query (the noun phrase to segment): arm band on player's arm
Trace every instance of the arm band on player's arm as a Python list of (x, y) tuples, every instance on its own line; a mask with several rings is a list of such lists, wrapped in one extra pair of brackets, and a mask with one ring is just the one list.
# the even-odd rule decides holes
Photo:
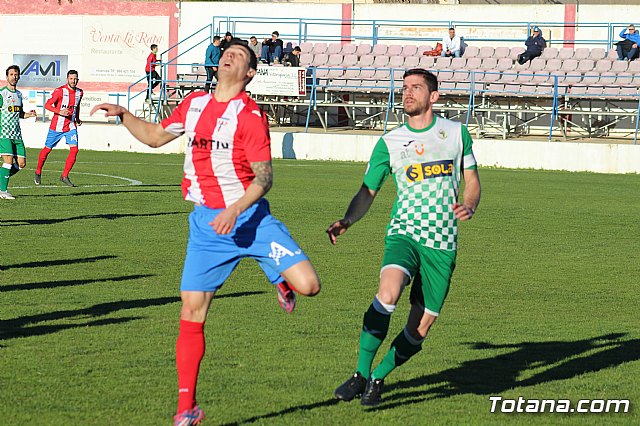
[(371, 195), (369, 188), (363, 184), (358, 192), (352, 200), (348, 208), (344, 219), (347, 223), (349, 227), (359, 220), (366, 214), (373, 202), (375, 196)]

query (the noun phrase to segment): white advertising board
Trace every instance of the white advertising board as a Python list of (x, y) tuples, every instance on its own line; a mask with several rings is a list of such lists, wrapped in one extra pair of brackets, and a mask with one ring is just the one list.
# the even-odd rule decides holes
[(247, 89), (251, 94), (256, 95), (291, 96), (304, 96), (306, 93), (306, 69), (297, 67), (286, 67), (268, 66), (259, 66), (256, 75), (247, 87)]

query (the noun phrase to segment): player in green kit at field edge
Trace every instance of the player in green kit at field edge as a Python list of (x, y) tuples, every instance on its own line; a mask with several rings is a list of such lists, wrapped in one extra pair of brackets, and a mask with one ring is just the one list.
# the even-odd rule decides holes
[[(449, 289), (451, 277), (455, 267), (457, 243), (457, 222), (471, 219), (479, 203), (481, 188), (469, 132), (462, 124), (433, 115), (432, 106), (438, 99), (437, 78), (431, 73), (421, 68), (406, 71), (403, 78), (403, 103), (408, 122), (382, 136), (375, 146), (365, 173), (363, 185), (350, 203), (344, 218), (332, 224), (327, 230), (331, 243), (366, 214), (378, 192), (389, 175), (394, 177), (397, 194), (387, 231), (378, 292), (364, 316), (360, 342), (360, 348), (356, 372), (335, 391), (335, 398), (348, 401), (360, 395), (362, 405), (374, 406), (380, 403), (384, 379), (395, 369), (421, 350), (423, 341), (440, 312)], [(393, 341), (389, 350), (377, 368), (371, 371), (373, 360), (388, 331), (390, 319), (404, 288), (412, 280), (410, 313), (406, 326)], [(462, 204), (457, 201), (461, 176), (465, 182)]]
[[(22, 93), (16, 89), (17, 84), (20, 78), (20, 69), (16, 64), (8, 67), (6, 71), (7, 83), (5, 87), (0, 88), (0, 156), (2, 156), (2, 165), (0, 168), (0, 199), (6, 199), (11, 200), (16, 199), (8, 191), (8, 183), (11, 176), (26, 166), (26, 152), (22, 137), (19, 120), (22, 118), (28, 118), (36, 116), (36, 112), (33, 110), (27, 113), (23, 112)], [(17, 167), (13, 165), (15, 157), (17, 161)]]

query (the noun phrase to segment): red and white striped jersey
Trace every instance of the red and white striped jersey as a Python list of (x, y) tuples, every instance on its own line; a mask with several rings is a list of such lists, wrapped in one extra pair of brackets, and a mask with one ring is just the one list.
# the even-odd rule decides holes
[(249, 163), (271, 161), (271, 156), (269, 131), (267, 121), (255, 102), (243, 91), (228, 102), (218, 102), (211, 93), (194, 92), (182, 101), (169, 117), (161, 122), (162, 127), (168, 132), (177, 136), (184, 134), (188, 136), (182, 185), (183, 194), (185, 199), (214, 209), (225, 208), (235, 202), (244, 195), (246, 189), (255, 177)]
[(68, 132), (68, 131), (76, 128), (76, 119), (80, 104), (83, 94), (83, 90), (78, 88), (74, 89), (70, 89), (68, 85), (64, 85), (54, 90), (51, 97), (46, 103), (47, 109), (52, 109), (57, 112), (65, 108), (69, 109), (72, 115), (64, 116), (54, 113), (50, 126), (50, 129), (58, 132)]

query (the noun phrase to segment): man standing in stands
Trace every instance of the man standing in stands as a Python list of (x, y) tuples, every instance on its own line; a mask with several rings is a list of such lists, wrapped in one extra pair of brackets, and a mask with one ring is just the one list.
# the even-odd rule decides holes
[(45, 104), (45, 109), (52, 112), (53, 116), (51, 121), (44, 148), (40, 152), (34, 179), (35, 185), (40, 185), (42, 169), (50, 152), (57, 144), (64, 137), (70, 149), (60, 181), (66, 185), (72, 187), (76, 187), (70, 180), (68, 176), (72, 168), (76, 161), (78, 150), (78, 141), (77, 126), (83, 124), (79, 117), (80, 111), (80, 105), (83, 94), (83, 90), (77, 87), (78, 81), (78, 72), (70, 69), (67, 73), (67, 84), (55, 89), (51, 97)]
[(160, 76), (155, 70), (157, 59), (156, 55), (159, 47), (155, 44), (150, 45), (151, 52), (147, 58), (145, 69), (145, 73), (147, 74), (148, 86), (151, 87), (147, 89), (147, 94), (146, 99), (148, 100), (150, 95), (150, 91), (152, 92), (155, 87), (160, 83)]
[(283, 42), (279, 37), (279, 31), (274, 31), (271, 36), (271, 40), (265, 38), (262, 44), (262, 51), (261, 58), (262, 62), (270, 64), (274, 63), (278, 63), (282, 60), (283, 50), (284, 47)]
[(215, 75), (217, 79), (217, 73), (219, 61), (221, 56), (220, 49), (221, 40), (220, 36), (214, 36), (212, 43), (208, 46), (205, 57), (205, 64), (204, 64), (207, 76), (204, 92), (209, 92), (212, 81)]
[(638, 57), (638, 45), (640, 42), (640, 35), (636, 30), (634, 25), (630, 24), (627, 28), (622, 30), (619, 35), (623, 40), (619, 41), (616, 48), (618, 57), (618, 60), (623, 60), (632, 61)]
[(461, 40), (459, 36), (455, 34), (455, 30), (452, 26), (449, 30), (449, 34), (443, 38), (442, 43), (443, 47), (441, 55), (443, 57), (454, 57), (459, 58), (461, 55)]
[(220, 46), (219, 46), (221, 54), (225, 52), (224, 51), (231, 43), (234, 38), (231, 32), (226, 32), (224, 37), (221, 41)]
[(546, 47), (546, 40), (542, 37), (540, 28), (538, 26), (534, 26), (533, 30), (533, 34), (529, 36), (525, 43), (526, 47), (526, 51), (518, 56), (517, 60), (520, 65), (532, 60), (536, 57), (540, 56)]

